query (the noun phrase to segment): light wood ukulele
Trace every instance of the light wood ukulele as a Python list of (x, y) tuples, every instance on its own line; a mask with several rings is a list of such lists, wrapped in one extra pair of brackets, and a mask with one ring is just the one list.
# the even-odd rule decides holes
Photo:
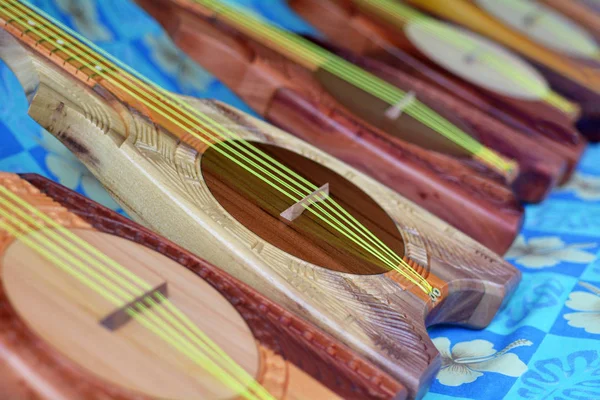
[[(322, 149), (375, 178), (500, 254), (505, 252), (520, 228), (522, 212), (510, 190), (503, 185), (507, 180), (479, 162), (474, 162), (472, 155), (462, 152), (439, 153), (449, 149), (440, 135), (399, 110), (393, 112), (399, 114), (389, 120), (385, 115), (387, 107), (379, 100), (374, 100), (356, 88), (345, 95), (342, 80), (321, 74), (317, 74), (258, 41), (254, 41), (242, 32), (236, 32), (228, 25), (197, 12), (195, 3), (150, 0), (137, 2), (161, 22), (177, 44), (204, 67), (215, 75), (268, 121)], [(563, 163), (558, 159), (549, 169), (534, 167), (540, 174), (516, 174), (511, 186), (521, 193), (534, 193), (543, 196), (554, 184), (563, 170)], [(453, 101), (450, 96), (440, 99), (433, 95), (428, 97), (425, 90), (413, 82), (406, 90), (417, 90), (419, 99), (426, 99), (442, 107)], [(444, 145), (428, 150), (410, 143), (406, 135)], [(371, 123), (359, 113), (354, 112), (358, 107), (378, 120)], [(321, 84), (323, 80), (335, 83), (334, 88)], [(531, 183), (542, 181), (540, 190)], [(388, 128), (399, 132), (391, 134), (384, 130)], [(348, 101), (340, 101), (339, 94)]]
[[(458, 23), (469, 29), (489, 37), (527, 57), (546, 77), (557, 92), (580, 104), (582, 111), (582, 118), (577, 126), (591, 140), (600, 140), (600, 133), (597, 122), (600, 117), (600, 69), (594, 64), (572, 58), (557, 50), (532, 39), (529, 30), (537, 32), (538, 23), (545, 20), (544, 12), (532, 2), (520, 0), (406, 0), (407, 3), (418, 7), (444, 19)], [(571, 48), (580, 45), (564, 38), (571, 36), (573, 32), (569, 28), (558, 24), (545, 33), (545, 37), (560, 38), (555, 41)], [(535, 12), (522, 12), (524, 7), (535, 8)]]
[(265, 296), (324, 330), (403, 384), (410, 398), (421, 398), (440, 366), (440, 356), (425, 330), (428, 325), (445, 322), (474, 327), (485, 327), (518, 282), (521, 274), (495, 254), (377, 182), (323, 152), (267, 124), (217, 102), (181, 98), (155, 86), (24, 2), (0, 0), (0, 56), (17, 75), (31, 103), (30, 115), (71, 149), (96, 175), (130, 216), (246, 283)]
[(551, 90), (545, 78), (523, 59), (494, 42), (481, 36), (451, 24), (440, 21), (400, 1), (390, 0), (289, 0), (289, 5), (337, 46), (341, 46), (355, 54), (345, 56), (375, 73), (380, 69), (372, 59), (383, 62), (388, 66), (407, 72), (412, 76), (422, 79), (451, 94), (515, 130), (522, 136), (528, 136), (521, 144), (524, 148), (544, 147), (568, 162), (568, 169), (562, 183), (566, 182), (575, 170), (578, 162), (586, 146), (586, 142), (577, 131), (574, 125), (579, 115), (579, 107)]
[(600, 41), (600, 16), (592, 5), (584, 1), (574, 0), (568, 2), (557, 0), (537, 0), (540, 2), (552, 8), (567, 17), (575, 21), (590, 32), (595, 37), (596, 41)]
[[(16, 175), (0, 173), (0, 331), (0, 398), (9, 400), (56, 399), (82, 400), (105, 399), (243, 399), (247, 400), (302, 399), (404, 399), (407, 394), (401, 385), (313, 326), (289, 313), (220, 270), (123, 217), (63, 187), (37, 175)], [(117, 296), (120, 290), (126, 291), (131, 299), (113, 303), (110, 296)], [(133, 280), (146, 282), (152, 289), (148, 291), (135, 284), (135, 290), (126, 288)], [(226, 356), (217, 355), (216, 349), (225, 352)]]

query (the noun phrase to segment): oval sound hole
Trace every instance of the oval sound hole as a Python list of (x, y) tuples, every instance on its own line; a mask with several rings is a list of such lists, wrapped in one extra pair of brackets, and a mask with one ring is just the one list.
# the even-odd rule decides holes
[[(395, 119), (391, 119), (385, 114), (392, 106), (388, 103), (366, 92), (343, 79), (321, 68), (315, 72), (315, 77), (328, 93), (354, 114), (376, 127), (391, 135), (424, 148), (455, 157), (470, 158), (471, 153), (439, 132), (404, 112)], [(437, 114), (471, 136), (478, 140), (476, 132), (456, 116), (436, 105), (426, 105), (432, 111), (420, 111), (426, 114), (423, 121), (432, 121), (431, 115)], [(436, 122), (431, 122), (433, 127)]]
[[(235, 161), (220, 152), (213, 146), (202, 155), (201, 168), (206, 183), (217, 200), (234, 218), (261, 238), (282, 250), (307, 262), (335, 271), (361, 275), (385, 273), (391, 269), (381, 258), (373, 254), (326, 222), (332, 220), (323, 215), (319, 216), (307, 210), (291, 222), (279, 215), (297, 202), (288, 197), (241, 166)], [(280, 162), (318, 187), (328, 183), (330, 198), (335, 201), (401, 258), (404, 254), (404, 245), (396, 225), (383, 209), (363, 191), (343, 177), (321, 165), (298, 154), (276, 146), (253, 142), (252, 144), (271, 157)], [(325, 209), (325, 203), (317, 203)], [(352, 226), (344, 222), (345, 227)], [(361, 238), (367, 237), (362, 233)]]

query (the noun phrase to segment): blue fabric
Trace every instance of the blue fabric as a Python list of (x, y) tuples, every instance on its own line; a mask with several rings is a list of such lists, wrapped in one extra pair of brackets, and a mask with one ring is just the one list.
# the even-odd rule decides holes
[[(444, 367), (427, 395), (426, 400), (485, 399), (543, 399), (566, 400), (600, 399), (600, 262), (597, 256), (600, 244), (600, 146), (590, 146), (573, 180), (563, 188), (554, 192), (544, 204), (527, 207), (526, 221), (521, 235), (507, 256), (523, 273), (523, 280), (516, 293), (486, 330), (476, 331), (452, 327), (437, 327), (430, 330), (431, 336), (444, 357)], [(173, 46), (158, 25), (128, 0), (34, 0), (34, 4), (89, 38), (166, 89), (198, 97), (220, 99), (248, 112), (247, 107), (216, 79), (192, 62)], [(16, 172), (37, 172), (61, 183), (115, 209), (119, 208), (94, 179), (68, 151), (26, 115), (27, 103), (21, 88), (14, 76), (4, 65), (0, 65), (0, 170)], [(317, 33), (287, 7), (284, 0), (227, 0), (251, 7), (254, 11), (287, 28), (304, 33)]]

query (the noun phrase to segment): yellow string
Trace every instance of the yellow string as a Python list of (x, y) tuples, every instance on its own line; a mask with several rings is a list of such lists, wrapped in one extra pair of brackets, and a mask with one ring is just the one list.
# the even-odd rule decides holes
[[(251, 30), (256, 34), (258, 39), (267, 39), (266, 45), (272, 48), (274, 44), (304, 58), (357, 87), (392, 106), (397, 104), (403, 100), (407, 94), (393, 85), (329, 52), (315, 44), (292, 33), (279, 28), (261, 19), (256, 18), (252, 13), (247, 13), (228, 6), (217, 0), (191, 0), (226, 18)], [(505, 173), (514, 171), (516, 167), (516, 162), (508, 161), (494, 151), (486, 147), (418, 100), (414, 100), (403, 111), (485, 162), (490, 166)]]
[[(87, 249), (77, 248), (76, 244), (66, 240), (55, 232), (54, 226), (60, 225), (45, 216), (54, 223), (46, 227), (31, 215), (44, 214), (27, 203), (18, 205), (12, 200), (15, 195), (0, 185), (0, 215), (4, 220), (0, 219), (0, 227), (56, 266), (75, 278), (116, 306), (122, 307), (144, 294), (144, 290), (133, 294), (128, 293), (116, 285), (107, 281), (94, 270), (76, 257), (87, 260), (81, 250), (93, 249), (93, 256), (97, 253), (103, 254), (103, 259), (110, 259), (110, 265), (118, 265), (117, 263), (86, 242)], [(143, 309), (140, 313), (131, 307), (125, 311), (140, 322), (227, 386), (240, 393), (247, 399), (257, 400), (273, 398), (266, 391), (180, 311), (161, 294), (157, 294), (158, 303), (149, 297), (143, 300), (150, 303), (150, 308), (138, 301), (135, 306)], [(164, 323), (153, 311), (157, 311), (176, 328)], [(105, 274), (111, 273), (109, 264), (100, 266)], [(168, 307), (180, 321), (168, 313), (162, 306)], [(66, 231), (81, 241), (83, 240), (61, 226)], [(193, 328), (195, 335), (185, 325)], [(120, 269), (133, 273), (119, 265)], [(24, 207), (30, 214), (23, 213)], [(148, 320), (153, 321), (153, 325), (149, 325)], [(181, 335), (182, 330), (188, 339)], [(145, 287), (151, 286), (144, 282)], [(247, 391), (252, 390), (255, 394)]]
[[(468, 42), (467, 38), (454, 32), (451, 28), (424, 14), (399, 2), (392, 0), (352, 0), (356, 3), (376, 13), (392, 23), (397, 23), (404, 24), (410, 22), (420, 22), (427, 32), (435, 36), (439, 39), (463, 51), (467, 52), (474, 49), (473, 43)], [(509, 64), (505, 62), (495, 54), (491, 53), (487, 53), (477, 58), (478, 60), (488, 65), (506, 77), (521, 85), (527, 89), (536, 92), (535, 82), (532, 82)], [(555, 92), (548, 88), (546, 95), (542, 100), (547, 102), (556, 108), (566, 113), (571, 114), (576, 112), (577, 106)]]
[[(353, 232), (348, 233), (350, 230), (336, 219), (333, 220), (339, 225), (335, 225), (330, 221), (324, 218), (323, 219), (337, 230), (340, 231), (340, 225), (345, 231), (340, 232), (366, 250), (370, 253), (374, 255), (387, 265), (400, 273), (412, 282), (418, 285), (427, 293), (431, 295), (433, 289), (430, 284), (399, 257), (365, 227), (334, 201), (330, 200), (326, 204), (330, 210), (333, 210), (336, 215), (341, 217), (346, 222), (350, 221), (356, 224), (359, 230), (366, 234), (368, 239), (380, 249), (384, 249), (384, 253), (382, 253), (366, 243), (364, 239), (360, 238)], [(106, 77), (106, 70), (112, 75), (119, 69), (106, 59), (102, 60), (96, 60), (91, 64), (86, 64), (87, 68), (95, 71), (94, 75)], [(64, 48), (62, 50), (72, 58), (83, 58), (89, 60), (93, 54), (87, 50), (83, 52), (83, 56), (72, 53), (68, 49)], [(313, 208), (325, 213), (326, 217), (332, 218), (330, 214), (324, 211), (319, 204), (313, 203), (305, 206), (306, 207), (313, 205), (314, 207), (309, 209), (314, 215), (322, 216), (316, 213)], [(137, 97), (139, 101), (143, 101), (138, 96), (125, 86), (120, 84), (114, 80), (111, 81), (117, 85), (133, 97)], [(72, 42), (70, 38), (68, 39), (59, 35), (50, 35), (54, 38), (61, 37), (61, 39), (56, 41), (60, 47), (60, 40), (63, 44)], [(159, 99), (164, 100), (167, 104), (174, 103), (172, 96), (167, 95)], [(171, 118), (170, 120), (175, 123), (183, 129), (189, 131), (189, 128)], [(146, 100), (145, 104), (156, 111), (159, 111), (156, 106), (149, 104)], [(242, 165), (242, 166), (260, 178), (266, 181), (264, 178)], [(43, 31), (49, 31), (45, 23), (42, 23)], [(50, 40), (48, 36), (43, 36), (37, 33), (45, 41)], [(215, 121), (209, 121), (214, 126), (219, 126)], [(392, 260), (386, 259), (385, 254), (388, 256), (392, 255)], [(189, 105), (183, 102), (184, 108), (189, 108)], [(102, 66), (99, 70), (93, 67)], [(204, 138), (194, 135), (196, 137), (202, 140)], [(35, 16), (39, 22), (40, 18), (36, 15)], [(266, 172), (262, 168), (260, 172)], [(289, 193), (283, 193), (291, 197)], [(26, 27), (31, 30), (32, 26)], [(272, 183), (267, 181), (270, 184), (275, 187)], [(400, 264), (402, 268), (395, 264)], [(249, 159), (244, 158), (245, 162)], [(283, 192), (279, 187), (277, 189)], [(39, 31), (38, 27), (35, 31)], [(241, 165), (236, 159), (235, 161)], [(305, 183), (307, 181), (302, 178)], [(332, 207), (329, 203), (333, 203)], [(134, 83), (139, 83), (135, 80)], [(197, 125), (196, 129), (200, 128)], [(251, 146), (247, 145), (248, 149)], [(287, 185), (288, 189), (291, 186)], [(286, 183), (279, 180), (279, 182)], [(292, 197), (294, 200), (298, 199)], [(247, 142), (241, 141), (246, 144)], [(298, 192), (294, 189), (297, 194)]]

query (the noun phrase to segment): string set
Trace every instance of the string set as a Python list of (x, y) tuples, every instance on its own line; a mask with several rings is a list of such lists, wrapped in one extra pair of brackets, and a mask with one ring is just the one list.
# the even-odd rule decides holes
[[(536, 83), (526, 77), (493, 52), (478, 52), (477, 44), (473, 42), (466, 36), (461, 34), (454, 29), (439, 22), (397, 1), (391, 0), (352, 0), (361, 6), (367, 7), (383, 17), (392, 20), (389, 22), (404, 24), (417, 22), (423, 30), (442, 41), (465, 53), (477, 54), (477, 61), (490, 67), (532, 93), (540, 93), (540, 88)], [(573, 113), (577, 110), (575, 105), (549, 88), (545, 88), (545, 95), (542, 100), (566, 113)]]
[[(219, 0), (192, 0), (195, 2), (259, 35), (280, 47), (293, 52), (298, 56), (341, 78), (364, 91), (392, 106), (401, 102), (408, 94), (395, 86), (351, 63), (335, 55), (315, 44), (297, 35), (270, 24), (252, 15), (224, 4)], [(494, 151), (486, 147), (420, 101), (414, 100), (404, 108), (403, 112), (440, 134), (468, 152), (484, 161), (494, 168), (504, 172), (512, 172), (515, 168), (514, 161), (508, 161)]]
[(3, 186), (0, 186), (0, 229), (5, 231), (64, 272), (70, 275), (118, 308), (122, 308), (132, 304), (124, 310), (130, 317), (155, 334), (197, 365), (204, 369), (223, 384), (248, 400), (273, 400), (272, 396), (183, 313), (161, 293), (156, 292), (141, 298), (153, 288), (148, 283), (103, 253)]
[[(63, 53), (68, 57), (65, 62), (73, 63), (77, 61), (83, 65), (77, 69), (83, 73), (89, 69), (88, 79), (100, 82), (108, 82), (123, 93), (139, 102), (145, 111), (154, 112), (182, 130), (186, 134), (212, 147), (217, 151), (295, 202), (299, 201), (318, 188), (314, 184), (215, 121), (172, 94), (156, 86), (136, 72), (114, 60), (79, 35), (64, 27), (31, 5), (25, 6), (18, 1), (10, 0), (1, 0), (5, 7), (0, 7), (8, 17), (7, 24), (12, 23), (18, 24), (25, 29), (23, 34), (34, 34), (40, 38), (36, 42), (38, 47), (49, 42), (54, 48), (51, 52), (55, 54)], [(311, 201), (303, 205), (308, 211), (383, 263), (387, 267), (396, 271), (431, 297), (435, 301), (439, 296), (439, 290), (435, 288), (366, 227), (332, 198), (328, 198), (320, 202)]]

